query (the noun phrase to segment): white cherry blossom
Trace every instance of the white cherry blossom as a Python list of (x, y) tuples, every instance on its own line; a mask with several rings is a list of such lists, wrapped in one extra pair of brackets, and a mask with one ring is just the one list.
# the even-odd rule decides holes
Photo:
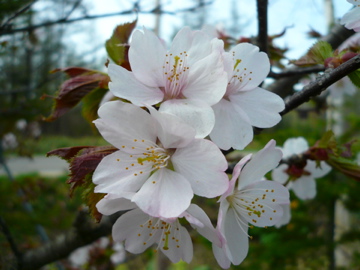
[[(320, 168), (316, 166), (316, 162), (311, 160), (307, 160), (305, 168), (300, 168), (301, 175), (295, 178), (291, 178), (287, 171), (289, 169), (289, 165), (285, 164), (282, 164), (277, 168), (272, 171), (272, 179), (282, 184), (286, 184), (286, 188), (293, 190), (296, 196), (302, 200), (313, 199), (316, 195), (316, 183), (315, 179), (323, 176), (330, 172), (331, 167), (321, 160), (320, 164)], [(309, 149), (307, 141), (302, 137), (296, 138), (291, 138), (285, 141), (283, 148), (284, 159), (291, 157), (293, 155), (298, 155), (303, 153)]]
[(150, 107), (151, 114), (137, 106), (119, 101), (112, 101), (104, 104), (98, 112), (100, 118), (94, 121), (96, 126), (103, 137), (119, 150), (103, 158), (94, 172), (92, 181), (96, 184), (95, 192), (115, 194), (130, 199), (138, 205), (141, 210), (152, 216), (157, 217), (169, 218), (176, 217), (185, 211), (189, 206), (194, 194), (210, 198), (221, 195), (227, 188), (229, 182), (226, 174), (227, 164), (225, 157), (214, 143), (205, 139), (196, 139), (194, 129), (172, 114), (160, 112)]
[(355, 7), (346, 13), (341, 19), (340, 23), (345, 25), (345, 27), (349, 29), (353, 29), (355, 32), (359, 32), (360, 30), (360, 0), (347, 0), (347, 1), (355, 6)]
[(281, 149), (275, 148), (275, 141), (271, 140), (264, 148), (254, 155), (247, 155), (235, 166), (229, 188), (220, 199), (220, 206), (217, 229), (224, 236), (225, 240), (221, 248), (213, 244), (214, 254), (220, 266), (224, 268), (229, 268), (231, 263), (237, 265), (243, 261), (248, 252), (249, 238), (248, 231), (249, 223), (256, 226), (262, 227), (275, 225), (281, 219), (283, 212), (282, 205), (289, 204), (289, 192), (285, 187), (278, 183), (273, 181), (263, 180), (266, 173), (277, 166), (282, 157)]
[(121, 215), (115, 223), (112, 230), (112, 234), (114, 241), (119, 242), (125, 241), (125, 249), (130, 252), (136, 254), (141, 253), (150, 247), (155, 246), (155, 249), (162, 252), (174, 263), (182, 260), (189, 263), (192, 259), (193, 255), (193, 247), (190, 235), (187, 230), (179, 223), (179, 218), (185, 218), (197, 232), (201, 234), (215, 245), (220, 246), (221, 244), (219, 237), (209, 218), (203, 210), (195, 204), (191, 204), (188, 209), (176, 218), (165, 219), (163, 218), (152, 217), (142, 211), (128, 200), (124, 198), (120, 198), (113, 194), (108, 194), (97, 204), (97, 208), (100, 213), (109, 215), (122, 210), (129, 209), (131, 210)]
[(284, 108), (284, 101), (277, 95), (259, 87), (260, 83), (265, 79), (270, 69), (270, 64), (268, 56), (263, 52), (259, 52), (259, 48), (249, 43), (240, 43), (231, 49), (228, 54), (223, 53), (225, 68), (228, 74), (228, 84), (226, 92), (221, 101), (213, 106), (215, 114), (215, 125), (210, 134), (210, 138), (222, 149), (227, 150), (232, 147), (232, 148), (241, 150), (251, 142), (253, 138), (253, 126), (261, 128), (268, 128), (277, 124), (281, 119), (279, 114)]
[(162, 41), (152, 32), (144, 28), (143, 31), (138, 30), (134, 32), (130, 45), (129, 54), (129, 60), (131, 67), (131, 72), (120, 66), (113, 64), (109, 65), (108, 72), (111, 79), (109, 86), (110, 91), (116, 96), (130, 101), (135, 105), (139, 106), (160, 104), (160, 111), (165, 111), (176, 115), (188, 124), (196, 129), (196, 137), (203, 138), (209, 134), (215, 123), (214, 113), (211, 106), (219, 102), (226, 90), (227, 78), (221, 54), (223, 42), (217, 39), (213, 39), (201, 31), (192, 31), (187, 26), (178, 32), (174, 39), (170, 49), (166, 49)]

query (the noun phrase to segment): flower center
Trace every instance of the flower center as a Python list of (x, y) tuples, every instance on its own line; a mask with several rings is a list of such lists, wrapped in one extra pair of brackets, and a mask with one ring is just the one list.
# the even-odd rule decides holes
[(117, 159), (117, 161), (121, 163), (125, 170), (131, 172), (136, 176), (151, 172), (168, 166), (170, 159), (171, 155), (168, 151), (157, 144), (153, 142), (147, 140), (141, 139), (133, 139), (131, 144), (123, 145), (120, 150), (128, 155), (128, 158)]
[(141, 233), (138, 233), (138, 237), (143, 238), (144, 240), (143, 245), (147, 245), (148, 242), (152, 242), (150, 239), (154, 237), (159, 238), (155, 241), (158, 243), (158, 248), (160, 247), (164, 250), (168, 250), (173, 247), (180, 248), (180, 227), (178, 219), (172, 223), (168, 223), (164, 221), (157, 218), (149, 218), (145, 223), (140, 225)]
[(166, 55), (165, 63), (163, 67), (164, 72), (165, 86), (163, 90), (165, 95), (164, 100), (174, 99), (179, 98), (184, 98), (182, 94), (182, 90), (186, 84), (187, 80), (188, 72), (189, 68), (187, 65), (187, 59), (188, 55), (185, 51), (175, 56), (171, 53), (167, 54)]

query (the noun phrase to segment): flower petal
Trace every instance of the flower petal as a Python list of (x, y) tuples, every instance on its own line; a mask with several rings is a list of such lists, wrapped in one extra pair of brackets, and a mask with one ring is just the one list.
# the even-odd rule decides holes
[(190, 202), (193, 196), (193, 192), (189, 183), (182, 175), (176, 172), (164, 168), (158, 170), (150, 176), (150, 177), (132, 199), (144, 212), (154, 217), (159, 217), (168, 218), (177, 217), (182, 213), (190, 206)]
[(283, 99), (277, 95), (271, 92), (261, 88), (256, 88), (250, 91), (239, 92), (229, 96), (230, 101), (240, 107), (244, 111), (246, 112), (250, 120), (251, 125), (256, 127), (267, 128), (271, 127), (277, 124), (281, 119), (280, 113), (285, 107)]
[(129, 60), (131, 67), (133, 73), (137, 80), (150, 87), (164, 87), (163, 71), (163, 67), (166, 55), (166, 49), (161, 41), (153, 32), (148, 30), (145, 27), (142, 32), (138, 30), (133, 33), (129, 51)]
[[(184, 216), (191, 224), (197, 231), (199, 233), (211, 242), (218, 246), (221, 246), (221, 242), (214, 227), (213, 226), (209, 218), (205, 212), (198, 206), (194, 204), (191, 204), (189, 208), (185, 212), (189, 214)], [(202, 226), (197, 222), (191, 222), (194, 218), (199, 221), (202, 225)]]
[(326, 163), (322, 161), (320, 163), (320, 167), (317, 167), (316, 163), (315, 161), (307, 160), (307, 164), (304, 169), (304, 170), (309, 172), (311, 173), (311, 177), (315, 178), (319, 178), (324, 176), (330, 172), (332, 168)]
[(291, 188), (294, 192), (297, 197), (303, 200), (312, 199), (316, 196), (316, 182), (313, 177), (309, 176), (303, 176), (299, 178), (292, 182)]
[[(137, 106), (119, 101), (112, 101), (106, 103), (98, 109), (98, 114), (100, 118), (94, 121), (94, 122), (99, 131), (104, 138), (106, 140), (117, 148), (122, 149), (122, 146), (141, 146), (141, 139), (148, 141), (155, 142), (156, 138), (156, 133), (155, 124), (150, 114), (138, 107)], [(140, 140), (136, 143), (135, 144), (134, 139)]]
[(191, 66), (189, 70), (188, 81), (185, 88), (183, 89), (182, 94), (188, 99), (195, 99), (200, 100), (207, 104), (211, 106), (215, 104), (221, 100), (225, 93), (228, 81), (227, 74), (224, 70), (222, 55), (218, 51), (214, 51), (208, 56), (198, 61)]
[(251, 160), (245, 165), (240, 175), (238, 185), (239, 190), (248, 185), (256, 182), (262, 180), (265, 174), (274, 168), (278, 165), (282, 157), (282, 151), (278, 148), (275, 147), (276, 142), (274, 140), (270, 140), (266, 146), (261, 150), (252, 156)]
[(227, 256), (225, 251), (224, 248), (220, 248), (214, 244), (213, 243), (212, 248), (214, 256), (216, 259), (218, 263), (223, 269), (227, 269), (230, 267), (231, 263), (231, 262)]
[(134, 73), (129, 71), (122, 67), (114, 64), (109, 63), (108, 72), (112, 82), (109, 82), (109, 89), (115, 96), (131, 101), (134, 105), (138, 106), (142, 106), (145, 104), (151, 105), (159, 103), (163, 100), (164, 94), (158, 87), (153, 87), (145, 85), (135, 78)]
[(283, 152), (284, 158), (287, 158), (293, 156), (291, 155), (296, 155), (301, 154), (309, 149), (309, 146), (306, 140), (302, 137), (298, 137), (296, 138), (290, 138), (286, 140), (283, 146)]
[[(118, 195), (123, 197), (124, 193), (133, 192), (137, 192), (149, 176), (149, 169), (147, 173), (145, 168), (135, 161), (132, 163), (132, 161), (127, 161), (129, 155), (120, 151), (116, 151), (116, 152), (104, 157), (99, 164), (95, 170), (93, 174), (93, 182), (97, 185), (95, 188), (95, 192), (102, 193), (110, 193)], [(142, 174), (138, 173), (143, 170), (145, 172)], [(134, 167), (130, 165), (134, 163)]]
[(241, 82), (238, 86), (238, 90), (245, 91), (251, 90), (255, 88), (265, 79), (268, 74), (270, 70), (270, 64), (269, 59), (266, 53), (260, 52), (258, 47), (248, 43), (240, 43), (231, 49), (229, 53), (233, 55), (235, 68), (234, 67), (234, 72), (238, 77), (236, 78), (241, 78)]
[(228, 150), (232, 147), (235, 149), (242, 150), (252, 141), (253, 137), (253, 129), (249, 119), (247, 115), (241, 110), (237, 110), (230, 101), (223, 99), (212, 107), (214, 111), (215, 115), (215, 124), (213, 129), (210, 134), (211, 140), (218, 145), (218, 147), (224, 150)]
[(108, 194), (96, 204), (96, 207), (99, 212), (104, 215), (111, 215), (119, 211), (127, 210), (136, 208), (136, 204), (125, 198), (121, 198), (112, 196)]
[(187, 124), (195, 129), (196, 133), (196, 138), (203, 138), (209, 134), (214, 126), (215, 120), (214, 112), (211, 107), (205, 103), (199, 100), (180, 99), (175, 99), (169, 100), (161, 104), (159, 111), (169, 113), (174, 115), (178, 117)]
[(276, 228), (280, 228), (280, 227), (289, 223), (291, 219), (291, 210), (290, 205), (286, 204), (287, 205), (281, 205), (281, 206), (283, 210), (283, 215), (282, 217), (275, 225)]
[(171, 158), (175, 171), (184, 176), (190, 183), (195, 194), (210, 198), (218, 196), (225, 192), (228, 188), (229, 182), (226, 173), (224, 172), (227, 168), (227, 163), (224, 156), (215, 144), (210, 141), (203, 139), (196, 139), (184, 148), (177, 149)]
[(288, 165), (286, 164), (282, 164), (280, 165), (272, 171), (272, 178), (275, 182), (276, 181), (281, 184), (285, 184), (289, 178), (289, 175), (285, 172), (288, 168)]
[(151, 107), (149, 107), (151, 114), (154, 118), (156, 120), (158, 137), (163, 147), (167, 149), (172, 148), (181, 148), (185, 146), (191, 142), (195, 137), (195, 129), (183, 122), (181, 119), (174, 115), (165, 112), (161, 112), (157, 111)]

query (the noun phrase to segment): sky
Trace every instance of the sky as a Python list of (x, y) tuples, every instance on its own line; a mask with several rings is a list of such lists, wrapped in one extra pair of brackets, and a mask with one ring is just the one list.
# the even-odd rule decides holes
[[(290, 48), (287, 55), (290, 59), (300, 58), (316, 40), (307, 38), (307, 32), (313, 29), (324, 35), (327, 33), (327, 25), (325, 17), (324, 4), (324, 0), (269, 0), (268, 15), (269, 19), (268, 28), (270, 35), (279, 34), (286, 28), (286, 34), (281, 38), (276, 41), (278, 46)], [(238, 36), (255, 36), (257, 33), (256, 10), (256, 0), (213, 0), (213, 4), (207, 8), (206, 15), (206, 20), (208, 24), (219, 25), (226, 29), (231, 27), (231, 10), (238, 10), (239, 17), (238, 20)], [(125, 16), (117, 16), (82, 22), (82, 26), (86, 27), (87, 31), (80, 30), (71, 35), (71, 39), (75, 46), (76, 50), (83, 52), (85, 57), (94, 57), (94, 53), (99, 58), (106, 58), (106, 52), (103, 45), (107, 39), (111, 36), (112, 32), (116, 25), (134, 20), (137, 16), (134, 14)], [(109, 13), (131, 9), (135, 0), (82, 0), (88, 9), (88, 14), (92, 15)], [(170, 42), (175, 30), (185, 25), (183, 13), (175, 15), (163, 15), (161, 18), (161, 24), (160, 35), (165, 41)], [(163, 3), (163, 7), (167, 10), (172, 11), (192, 6), (194, 1), (188, 0), (157, 0)], [(335, 19), (338, 20), (353, 6), (345, 0), (333, 0), (334, 6)], [(146, 27), (152, 29), (155, 24), (155, 16), (151, 14), (146, 14), (138, 13), (138, 28)], [(156, 0), (142, 0), (141, 8), (145, 10), (150, 10), (154, 7)], [(76, 29), (75, 25), (72, 29)]]

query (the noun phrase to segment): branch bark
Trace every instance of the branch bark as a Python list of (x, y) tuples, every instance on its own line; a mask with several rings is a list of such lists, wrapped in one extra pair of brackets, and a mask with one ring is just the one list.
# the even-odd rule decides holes
[[(270, 85), (267, 89), (277, 94), (283, 98), (292, 94), (293, 92), (293, 85), (297, 83), (303, 76), (303, 74), (299, 74), (292, 76), (279, 79)], [(347, 29), (341, 25), (338, 25), (333, 28), (329, 34), (321, 39), (331, 44), (331, 45), (335, 50), (343, 42), (352, 35), (354, 34), (354, 31)], [(284, 70), (284, 73), (293, 71), (297, 69), (296, 67), (292, 67)]]
[(302, 104), (310, 100), (310, 98), (314, 97), (318, 95), (328, 87), (337, 81), (354, 71), (360, 68), (360, 55), (355, 57), (344, 63), (338, 67), (330, 71), (325, 73), (316, 79), (316, 81), (312, 82), (303, 88), (303, 90), (295, 93), (290, 98), (285, 101), (285, 109), (279, 114), (283, 115), (296, 108)]
[(257, 5), (258, 25), (258, 33), (257, 42), (260, 49), (262, 51), (266, 53), (268, 52), (268, 18), (267, 14), (268, 4), (268, 0), (257, 0)]
[(35, 270), (45, 265), (67, 257), (71, 252), (80, 247), (90, 244), (99, 238), (110, 234), (113, 224), (121, 214), (115, 214), (109, 217), (104, 216), (100, 224), (95, 224), (92, 219), (89, 218), (88, 212), (83, 210), (78, 213), (73, 226), (69, 231), (60, 236), (56, 239), (36, 249), (30, 250), (22, 254), (22, 262), (19, 264), (23, 266), (18, 270)]

